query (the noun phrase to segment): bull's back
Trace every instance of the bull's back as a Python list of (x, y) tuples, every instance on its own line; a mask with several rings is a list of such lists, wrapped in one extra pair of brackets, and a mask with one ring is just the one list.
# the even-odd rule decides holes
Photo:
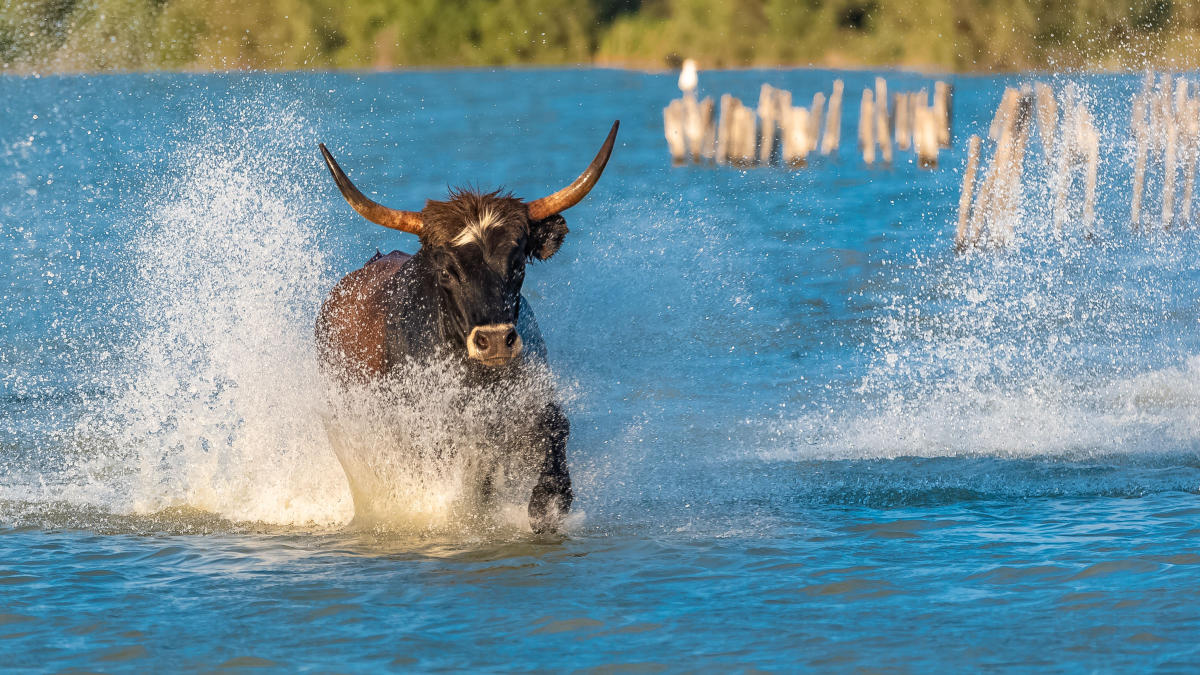
[(368, 378), (385, 373), (389, 365), (387, 347), (388, 295), (394, 286), (391, 282), (412, 256), (395, 250), (387, 255), (377, 255), (361, 268), (349, 274), (337, 283), (322, 306), (318, 316), (316, 329), (319, 354), (324, 365), (333, 366), (344, 372)]

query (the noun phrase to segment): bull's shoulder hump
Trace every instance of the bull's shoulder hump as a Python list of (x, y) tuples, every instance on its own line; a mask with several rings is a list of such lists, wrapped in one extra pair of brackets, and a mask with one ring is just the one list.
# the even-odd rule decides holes
[(404, 273), (404, 268), (412, 257), (398, 251), (385, 255), (377, 255), (360, 268), (346, 275), (336, 284), (323, 304), (318, 315), (317, 332), (319, 345), (327, 357), (352, 370), (370, 373), (382, 373), (386, 367), (386, 337), (388, 309), (387, 295), (394, 279)]
[(338, 282), (331, 293), (331, 297), (349, 293), (357, 296), (368, 295), (383, 291), (386, 287), (388, 281), (400, 274), (411, 259), (411, 255), (397, 251), (384, 255), (377, 255), (370, 260), (362, 267), (349, 273)]

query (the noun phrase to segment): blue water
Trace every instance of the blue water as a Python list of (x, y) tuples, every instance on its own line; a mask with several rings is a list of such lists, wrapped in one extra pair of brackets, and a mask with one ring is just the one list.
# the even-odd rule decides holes
[[(864, 168), (853, 149), (858, 94), (875, 73), (847, 73), (842, 152), (800, 171), (669, 168), (660, 109), (676, 92), (673, 76), (602, 70), (484, 70), (389, 74), (183, 75), (0, 78), (0, 646), (4, 668), (30, 671), (273, 670), (914, 670), (1188, 671), (1200, 666), (1200, 244), (1196, 229), (1129, 233), (1128, 101), (1138, 77), (1074, 76), (1102, 131), (1099, 219), (1094, 240), (1084, 238), (1076, 215), (1053, 237), (1041, 151), (1029, 157), (1016, 242), (1009, 249), (958, 256), (951, 248), (966, 135), (985, 132), (1004, 86), (1023, 78), (956, 77), (954, 144), (937, 171), (921, 170), (903, 153), (893, 168)], [(315, 150), (323, 140), (363, 190), (394, 207), (415, 209), (455, 185), (503, 186), (534, 199), (574, 178), (618, 117), (622, 132), (609, 169), (590, 198), (566, 214), (571, 233), (555, 258), (531, 267), (526, 281), (574, 427), (569, 453), (578, 498), (564, 538), (533, 537), (511, 503), (485, 526), (436, 513), (448, 476), (380, 454), (399, 486), (419, 485), (390, 527), (355, 529), (348, 487), (321, 422), (324, 396), (314, 365), (311, 323), (324, 292), (378, 250), (413, 250), (414, 238), (362, 222), (339, 197)], [(754, 101), (763, 80), (807, 98), (836, 75), (819, 71), (702, 73), (702, 88)], [(920, 75), (888, 73), (892, 91), (932, 85)], [(1162, 171), (1151, 168), (1147, 204), (1154, 214)]]

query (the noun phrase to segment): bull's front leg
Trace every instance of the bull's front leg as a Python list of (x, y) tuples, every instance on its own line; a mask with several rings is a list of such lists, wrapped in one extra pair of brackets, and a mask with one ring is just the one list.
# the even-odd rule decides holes
[(532, 492), (528, 507), (528, 513), (533, 531), (539, 534), (556, 532), (572, 504), (573, 494), (566, 459), (566, 447), (570, 429), (568, 419), (558, 404), (550, 404), (544, 410), (537, 426), (539, 444), (544, 448), (539, 479)]

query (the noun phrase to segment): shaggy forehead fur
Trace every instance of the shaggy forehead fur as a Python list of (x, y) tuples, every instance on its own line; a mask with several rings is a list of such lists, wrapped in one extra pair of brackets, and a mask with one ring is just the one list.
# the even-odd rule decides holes
[(421, 237), (423, 245), (446, 247), (464, 246), (475, 243), (488, 250), (502, 243), (514, 245), (529, 234), (528, 209), (524, 203), (510, 194), (502, 194), (498, 191), (487, 194), (464, 190), (452, 191), (447, 201), (428, 201), (422, 213), (424, 222)]

